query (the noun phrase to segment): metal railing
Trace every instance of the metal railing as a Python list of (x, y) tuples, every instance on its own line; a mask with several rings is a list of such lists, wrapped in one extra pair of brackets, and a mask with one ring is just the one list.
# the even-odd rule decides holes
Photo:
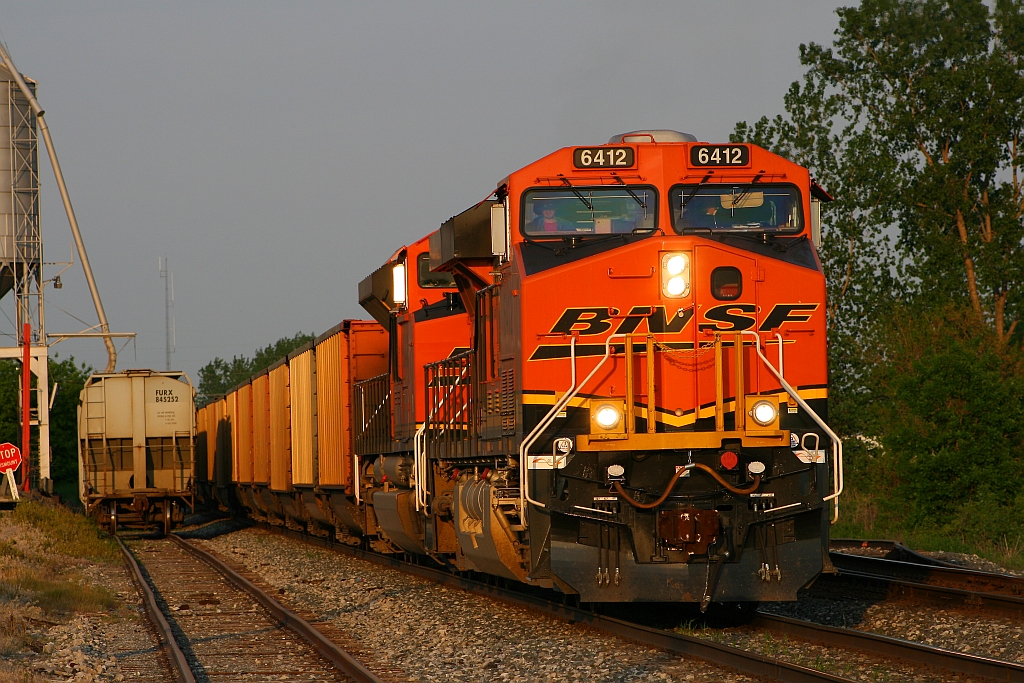
[(440, 457), (451, 458), (465, 458), (477, 455), (476, 383), (475, 370), (475, 349), (424, 366), (426, 395), (426, 416), (420, 439), (420, 449), (425, 456), (428, 449)]
[[(625, 422), (627, 434), (635, 433), (636, 411), (636, 397), (634, 389), (634, 338), (644, 340), (647, 364), (644, 392), (647, 396), (646, 421), (646, 432), (653, 435), (656, 431), (656, 399), (654, 364), (655, 350), (659, 345), (653, 335), (612, 334), (605, 341), (605, 353), (598, 363), (582, 381), (577, 382), (577, 368), (575, 348), (576, 338), (571, 338), (570, 346), (571, 382), (563, 395), (522, 441), (519, 451), (520, 463), (520, 506), (523, 511), (523, 526), (528, 524), (526, 510), (529, 504), (544, 508), (545, 504), (532, 498), (529, 489), (529, 449), (559, 414), (612, 356), (617, 353), (613, 340), (622, 340), (626, 379), (626, 407)], [(783, 362), (783, 341), (780, 334), (775, 335), (779, 345), (777, 369), (762, 352), (760, 336), (756, 332), (746, 331), (734, 334), (735, 371), (734, 430), (741, 431), (745, 430), (745, 385), (742, 348), (744, 336), (754, 337), (754, 351), (787, 393), (832, 440), (833, 493), (822, 498), (823, 502), (833, 501), (832, 524), (838, 519), (838, 498), (844, 487), (842, 445), (839, 438), (785, 379), (782, 372)], [(724, 432), (725, 398), (723, 345), (722, 334), (715, 334), (715, 341), (706, 348), (714, 351), (716, 399), (715, 404), (715, 431)]]
[[(764, 364), (776, 378), (787, 393), (814, 421), (830, 438), (832, 442), (833, 493), (822, 498), (823, 502), (833, 501), (833, 507), (832, 524), (838, 520), (839, 508), (838, 498), (844, 489), (843, 457), (842, 444), (838, 436), (817, 414), (785, 379), (781, 371), (775, 368), (762, 352), (760, 336), (756, 332), (750, 331), (743, 331), (742, 336), (751, 336), (755, 339), (754, 347), (757, 354)], [(779, 335), (780, 351), (780, 368), (782, 365), (782, 339)], [(779, 510), (784, 508), (774, 508)]]
[[(355, 453), (359, 455), (376, 454), (390, 452), (392, 444), (391, 415), (391, 389), (389, 372), (354, 384), (355, 440)], [(356, 476), (358, 476), (358, 466), (356, 466)]]

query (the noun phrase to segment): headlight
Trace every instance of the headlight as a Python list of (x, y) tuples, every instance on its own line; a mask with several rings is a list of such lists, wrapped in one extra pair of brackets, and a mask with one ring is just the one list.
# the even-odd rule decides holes
[(777, 417), (777, 410), (771, 402), (767, 401), (758, 401), (753, 406), (750, 413), (755, 422), (762, 426), (767, 426), (773, 423)]
[(601, 428), (606, 429), (610, 429), (616, 426), (619, 422), (621, 418), (620, 412), (615, 406), (608, 404), (604, 404), (598, 407), (594, 415), (594, 419)]
[(665, 266), (667, 273), (671, 276), (681, 275), (687, 267), (688, 264), (688, 260), (686, 256), (682, 254), (676, 254), (678, 255), (670, 256), (666, 261)]
[(406, 304), (406, 268), (404, 262), (400, 263), (396, 263), (393, 267), (393, 285), (392, 298), (396, 305), (400, 306)]
[(686, 296), (689, 292), (690, 286), (689, 255), (685, 253), (670, 253), (662, 254), (661, 263), (661, 278), (663, 295), (670, 298), (680, 298)]

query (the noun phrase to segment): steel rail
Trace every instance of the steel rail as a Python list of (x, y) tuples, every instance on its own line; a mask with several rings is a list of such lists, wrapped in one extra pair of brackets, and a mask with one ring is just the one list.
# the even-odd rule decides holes
[(975, 570), (970, 568), (930, 565), (889, 558), (882, 558), (831, 552), (830, 557), (836, 567), (842, 571), (844, 567), (848, 570), (903, 581), (909, 581), (933, 586), (1003, 595), (1015, 598), (1024, 598), (1024, 578), (1006, 574)]
[(879, 550), (884, 550), (887, 554), (881, 559), (897, 560), (917, 564), (962, 569), (963, 566), (928, 556), (913, 550), (897, 541), (887, 540), (839, 539), (830, 539), (829, 543), (830, 551), (854, 555), (860, 554), (849, 552), (845, 549), (860, 548), (869, 548)]
[(125, 561), (132, 573), (132, 577), (139, 588), (147, 614), (156, 631), (161, 646), (166, 653), (177, 683), (197, 683), (186, 657), (178, 645), (170, 625), (159, 607), (154, 593), (147, 582), (139, 564), (134, 556), (124, 543), (119, 536), (114, 536), (118, 543)]
[(265, 609), (285, 626), (298, 634), (311, 645), (323, 657), (341, 671), (359, 683), (385, 683), (381, 679), (343, 649), (339, 647), (303, 618), (283, 605), (243, 576), (235, 571), (212, 554), (186, 541), (175, 534), (167, 536), (193, 556), (216, 570), (236, 587), (252, 596)]
[(1021, 595), (1024, 582), (1016, 577), (969, 570), (921, 565), (891, 560), (832, 552), (829, 557), (840, 573), (836, 578), (823, 576), (815, 586), (820, 589), (828, 590), (845, 579), (858, 583), (884, 587), (888, 597), (893, 599), (904, 598), (922, 600), (946, 606), (976, 609), (1024, 618), (1024, 599)]
[(444, 585), (450, 586), (541, 612), (569, 622), (581, 624), (646, 645), (677, 654), (694, 656), (709, 663), (768, 681), (783, 683), (848, 683), (852, 680), (836, 676), (760, 654), (721, 644), (708, 640), (636, 624), (620, 619), (602, 615), (580, 608), (552, 602), (546, 598), (490, 584), (443, 570), (407, 562), (361, 549), (338, 544), (326, 539), (313, 537), (294, 531), (259, 523), (260, 528), (279, 534), (322, 546), (336, 552), (395, 569)]
[(995, 681), (1005, 681), (1009, 683), (1024, 683), (1024, 665), (997, 659), (973, 655), (858, 630), (840, 628), (759, 612), (752, 622), (751, 626), (785, 634), (800, 639), (828, 646), (836, 646), (859, 650), (904, 661), (922, 664), (956, 673), (976, 676)]
[(905, 598), (927, 601), (942, 606), (972, 608), (1024, 618), (1024, 599), (984, 592), (959, 589), (914, 582), (906, 580), (847, 570), (841, 570), (838, 579), (826, 579), (825, 583), (831, 583), (847, 578), (857, 582), (881, 584), (886, 587), (888, 597), (892, 599)]

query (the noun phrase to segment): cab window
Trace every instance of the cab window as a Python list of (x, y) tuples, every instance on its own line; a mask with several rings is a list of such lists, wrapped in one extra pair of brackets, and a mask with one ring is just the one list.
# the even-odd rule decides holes
[(456, 288), (453, 276), (449, 273), (445, 272), (432, 272), (430, 268), (430, 260), (429, 253), (422, 253), (417, 258), (417, 275), (418, 283), (421, 288)]
[(593, 235), (628, 234), (638, 231), (649, 232), (656, 228), (657, 195), (653, 187), (631, 186), (608, 187), (599, 188), (569, 187), (550, 189), (529, 190), (523, 195), (522, 220), (522, 231), (524, 235), (535, 238), (557, 238)]

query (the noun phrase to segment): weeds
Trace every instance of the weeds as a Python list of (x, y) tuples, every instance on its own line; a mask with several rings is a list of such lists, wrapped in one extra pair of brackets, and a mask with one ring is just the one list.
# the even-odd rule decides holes
[(27, 646), (31, 646), (35, 642), (28, 630), (28, 622), (37, 620), (41, 613), (40, 608), (0, 603), (0, 657), (7, 656), (21, 651)]
[(118, 561), (119, 553), (116, 543), (113, 539), (101, 533), (93, 519), (73, 513), (65, 508), (34, 501), (25, 501), (17, 506), (11, 516), (12, 521), (30, 525), (39, 530), (46, 539), (45, 544), (46, 549), (71, 557), (110, 563)]
[(1014, 541), (1008, 540), (1007, 536), (1004, 534), (995, 548), (997, 552), (1007, 563), (1020, 559), (1024, 553), (1024, 538), (1019, 534)]
[(762, 635), (760, 644), (761, 646), (761, 652), (769, 657), (778, 658), (783, 650), (781, 644), (776, 641), (771, 632), (765, 631)]
[(15, 559), (21, 559), (25, 557), (24, 553), (19, 550), (12, 541), (8, 541), (0, 540), (0, 557), (5, 557)]
[(21, 668), (16, 668), (16, 665), (7, 663), (0, 661), (0, 683), (47, 683), (47, 679), (29, 670)]
[(687, 636), (710, 640), (717, 643), (721, 643), (725, 642), (725, 635), (720, 629), (713, 629), (706, 626), (698, 626), (697, 620), (692, 619), (683, 623), (674, 629), (676, 633)]
[(67, 579), (43, 577), (23, 569), (0, 579), (0, 598), (6, 601), (28, 603), (37, 606), (46, 614), (62, 615), (74, 612), (96, 612), (110, 609), (115, 606), (115, 596), (105, 588), (81, 584)]

